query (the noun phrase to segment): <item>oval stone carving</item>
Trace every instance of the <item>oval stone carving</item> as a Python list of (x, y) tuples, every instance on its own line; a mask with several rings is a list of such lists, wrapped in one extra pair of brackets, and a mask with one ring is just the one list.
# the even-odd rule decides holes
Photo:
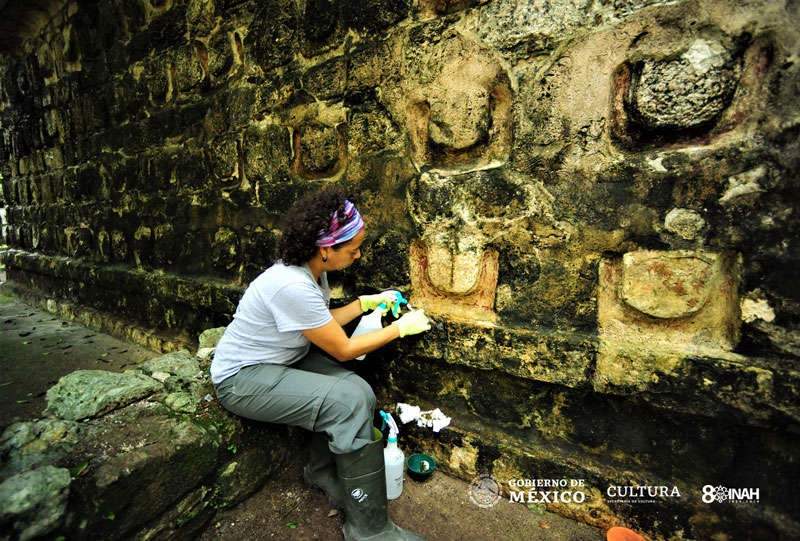
[(491, 121), (490, 98), (489, 93), (485, 88), (474, 85), (467, 88), (447, 87), (442, 97), (430, 104), (430, 116), (428, 129), (431, 141), (446, 148), (456, 151), (466, 150), (477, 144), (488, 140)]
[(479, 277), (483, 264), (484, 250), (476, 251), (458, 251), (446, 246), (434, 245), (428, 247), (429, 264), (428, 269), (428, 276), (432, 284), (440, 291), (457, 294), (465, 294), (475, 289), (479, 284)]
[(301, 175), (307, 178), (316, 178), (335, 175), (341, 168), (344, 157), (343, 129), (339, 127), (312, 124), (301, 126), (294, 133), (295, 170)]
[(713, 256), (684, 252), (670, 253), (641, 251), (627, 253), (623, 255), (621, 297), (626, 304), (652, 317), (667, 319), (686, 317), (699, 311), (707, 302), (712, 286), (711, 282), (714, 277), (714, 263)]
[(738, 83), (738, 66), (735, 59), (719, 42), (697, 39), (679, 58), (667, 60), (652, 60), (641, 62), (634, 67), (627, 102), (632, 118), (645, 129), (685, 130), (710, 124), (727, 108)]

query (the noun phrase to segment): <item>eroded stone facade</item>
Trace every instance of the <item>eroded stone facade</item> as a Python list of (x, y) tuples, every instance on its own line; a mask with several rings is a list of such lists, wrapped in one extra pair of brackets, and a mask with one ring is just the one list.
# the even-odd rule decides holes
[[(53, 2), (52, 17), (3, 53), (0, 63), (0, 152), (4, 261), (10, 279), (49, 298), (61, 311), (87, 306), (114, 328), (150, 329), (167, 336), (164, 347), (228, 322), (243, 287), (271, 261), (279, 216), (298, 195), (323, 183), (338, 183), (359, 192), (368, 229), (365, 255), (341, 280), (343, 297), (369, 288), (399, 288), (433, 315), (434, 331), (391, 347), (363, 367), (390, 398), (415, 398), (458, 411), (454, 431), (433, 443), (459, 474), (493, 473), (502, 478), (572, 475), (594, 481), (593, 505), (553, 507), (601, 526), (623, 517), (657, 538), (715, 538), (756, 520), (765, 531), (800, 536), (800, 510), (789, 495), (797, 478), (798, 377), (797, 204), (800, 14), (795, 3), (735, 1), (689, 2), (518, 2), (510, 0), (329, 2), (189, 0), (168, 2), (99, 0), (93, 3)], [(707, 483), (761, 487), (780, 496), (746, 511), (703, 506), (699, 498), (670, 502), (662, 520), (645, 507), (603, 502), (604, 484), (675, 482), (690, 492)]]

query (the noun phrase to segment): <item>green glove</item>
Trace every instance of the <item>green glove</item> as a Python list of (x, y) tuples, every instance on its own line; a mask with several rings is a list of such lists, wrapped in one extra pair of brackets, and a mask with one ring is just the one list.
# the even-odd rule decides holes
[(430, 322), (422, 309), (416, 309), (405, 314), (391, 324), (398, 326), (400, 337), (403, 337), (421, 333), (430, 329)]
[(363, 295), (358, 297), (361, 305), (362, 312), (367, 312), (376, 309), (382, 304), (386, 305), (387, 311), (392, 308), (398, 299), (398, 292), (393, 290), (387, 290), (380, 293), (371, 295)]

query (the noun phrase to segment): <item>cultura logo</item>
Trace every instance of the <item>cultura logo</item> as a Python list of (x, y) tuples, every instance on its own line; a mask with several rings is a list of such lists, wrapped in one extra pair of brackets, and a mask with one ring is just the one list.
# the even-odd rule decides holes
[(730, 502), (739, 503), (757, 503), (760, 498), (760, 488), (730, 488), (719, 485), (705, 485), (702, 489), (702, 501), (707, 504), (714, 503)]
[(656, 503), (657, 499), (680, 498), (681, 494), (677, 486), (655, 485), (611, 485), (606, 490), (607, 502), (626, 503)]

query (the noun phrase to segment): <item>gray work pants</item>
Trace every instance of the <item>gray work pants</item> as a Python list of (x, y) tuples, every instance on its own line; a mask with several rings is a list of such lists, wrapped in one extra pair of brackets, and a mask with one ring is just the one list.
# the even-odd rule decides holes
[(298, 426), (316, 432), (323, 432), (328, 435), (329, 447), (333, 453), (342, 454), (358, 450), (373, 440), (373, 417), (376, 400), (373, 390), (365, 380), (333, 359), (313, 349), (306, 357), (291, 366), (262, 364), (245, 367), (216, 386), (217, 397), (226, 409), (242, 417), (260, 421)]

